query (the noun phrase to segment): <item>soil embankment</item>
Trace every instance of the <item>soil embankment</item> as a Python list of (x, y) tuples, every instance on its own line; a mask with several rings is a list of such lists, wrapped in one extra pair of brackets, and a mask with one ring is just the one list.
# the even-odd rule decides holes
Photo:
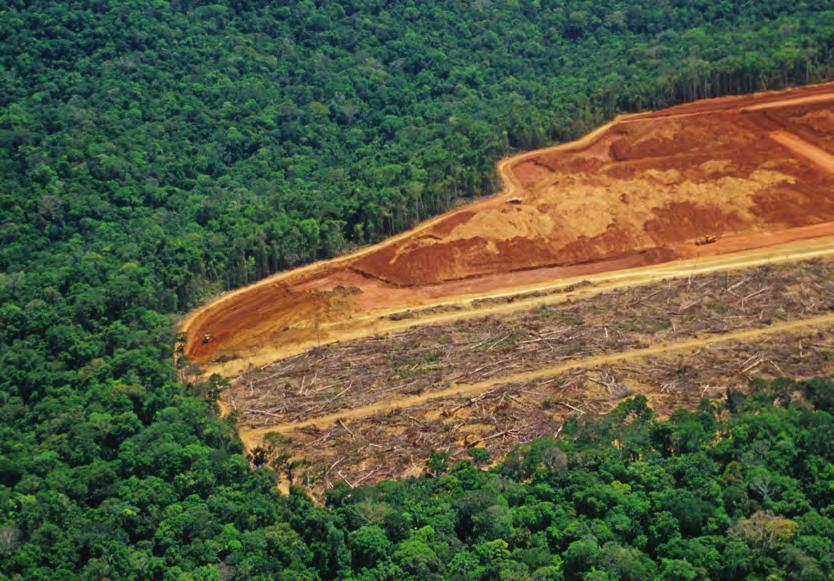
[[(182, 326), (187, 335), (184, 355), (208, 371), (235, 372), (306, 346), (377, 332), (380, 318), (426, 304), (453, 302), (457, 297), (490, 296), (514, 288), (697, 257), (706, 257), (834, 234), (834, 83), (785, 92), (710, 100), (616, 120), (578, 141), (507, 158), (497, 165), (506, 188), (501, 195), (471, 204), (429, 221), (408, 232), (348, 256), (285, 273), (227, 295), (193, 313)], [(694, 243), (705, 236), (717, 236), (717, 243), (699, 246)]]

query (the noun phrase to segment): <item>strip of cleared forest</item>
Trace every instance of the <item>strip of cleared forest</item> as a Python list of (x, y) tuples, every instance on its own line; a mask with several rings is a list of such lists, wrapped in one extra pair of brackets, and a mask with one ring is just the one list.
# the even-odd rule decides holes
[(746, 390), (751, 378), (810, 377), (828, 373), (834, 364), (834, 323), (817, 328), (797, 327), (790, 331), (761, 336), (752, 341), (719, 340), (706, 347), (635, 358), (597, 366), (579, 367), (546, 378), (514, 383), (500, 383), (479, 394), (451, 396), (323, 426), (310, 425), (287, 434), (269, 434), (260, 442), (269, 457), (295, 458), (284, 466), (293, 470), (295, 481), (317, 490), (341, 479), (351, 486), (421, 472), (431, 451), (449, 452), (451, 460), (465, 459), (468, 447), (484, 447), (495, 459), (503, 456), (519, 444), (538, 437), (558, 435), (568, 417), (607, 413), (626, 397), (643, 393), (656, 413), (667, 416), (677, 409), (694, 407), (705, 398), (724, 397), (728, 389)]
[(707, 334), (721, 334), (744, 329), (765, 328), (776, 322), (809, 318), (834, 310), (834, 261), (818, 260), (670, 280), (603, 294), (579, 301), (558, 303), (500, 317), (491, 316), (409, 329), (403, 332), (326, 346), (250, 371), (235, 378), (221, 396), (223, 403), (238, 414), (238, 422), (248, 427), (261, 427), (294, 422), (441, 389), (457, 384), (469, 384), (605, 354), (633, 350)]

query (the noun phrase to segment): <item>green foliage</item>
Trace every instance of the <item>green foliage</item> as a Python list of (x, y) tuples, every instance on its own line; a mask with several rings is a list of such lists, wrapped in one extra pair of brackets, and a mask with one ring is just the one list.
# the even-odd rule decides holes
[[(682, 579), (717, 579), (756, 578), (801, 571), (810, 578), (825, 578), (834, 572), (830, 558), (834, 534), (830, 500), (812, 501), (820, 485), (809, 466), (830, 463), (834, 458), (831, 449), (820, 449), (813, 454), (800, 443), (792, 446), (773, 445), (790, 437), (796, 442), (810, 442), (808, 429), (834, 421), (831, 408), (812, 409), (809, 398), (825, 403), (834, 389), (833, 379), (819, 379), (797, 384), (782, 382), (762, 386), (750, 396), (732, 395), (742, 411), (730, 415), (726, 405), (703, 405), (698, 412), (675, 413), (669, 421), (657, 421), (641, 397), (626, 401), (607, 417), (566, 426), (570, 436), (556, 441), (544, 439), (522, 446), (492, 472), (476, 471), (467, 461), (449, 469), (449, 475), (464, 475), (451, 490), (442, 477), (411, 480), (395, 485), (381, 484), (345, 495), (335, 514), (346, 515), (370, 498), (390, 511), (407, 513), (417, 529), (395, 549), (394, 562), (414, 578), (489, 579), (493, 578)], [(681, 439), (687, 445), (668, 448), (656, 434), (686, 434), (694, 431), (699, 437)], [(566, 464), (557, 471), (542, 465), (543, 452), (552, 456), (557, 449)], [(792, 500), (777, 511), (769, 509), (790, 490)], [(782, 407), (771, 404), (786, 391), (794, 394)], [(767, 503), (758, 489), (770, 489)], [(448, 528), (448, 514), (454, 514), (453, 528)], [(761, 484), (764, 469), (770, 481)]]
[(468, 449), (468, 454), (474, 463), (479, 466), (488, 463), (490, 456), (489, 451), (484, 448), (477, 447), (473, 447)]
[(174, 323), (184, 310), (211, 295), (315, 258), (326, 257), (399, 231), (468, 197), (495, 191), (494, 161), (510, 151), (574, 137), (620, 111), (658, 107), (690, 99), (819, 80), (831, 76), (834, 16), (826, 2), (522, 0), (518, 2), (269, 2), (238, 0), (227, 2), (8, 1), (0, 11), (0, 441), (0, 576), (12, 578), (224, 579), (409, 578), (520, 579), (690, 577), (728, 579), (790, 571), (809, 579), (831, 576), (834, 465), (830, 450), (832, 390), (828, 379), (802, 384), (807, 407), (794, 406), (791, 383), (776, 384), (764, 396), (734, 398), (729, 421), (705, 409), (658, 423), (638, 398), (597, 424), (565, 427), (566, 440), (531, 442), (491, 473), (434, 454), (429, 467), (439, 477), (328, 493), (328, 508), (317, 507), (298, 489), (283, 497), (274, 488), (273, 466), (250, 469), (230, 422), (219, 420), (210, 399), (224, 385), (216, 378), (199, 385), (181, 385), (171, 364)]
[(360, 569), (364, 567), (371, 568), (388, 556), (391, 545), (383, 529), (377, 526), (364, 526), (349, 534), (349, 545), (352, 552), (353, 562), (354, 569)]
[(446, 472), (448, 468), (449, 452), (432, 451), (428, 460), (426, 468), (428, 473), (433, 476), (438, 476)]

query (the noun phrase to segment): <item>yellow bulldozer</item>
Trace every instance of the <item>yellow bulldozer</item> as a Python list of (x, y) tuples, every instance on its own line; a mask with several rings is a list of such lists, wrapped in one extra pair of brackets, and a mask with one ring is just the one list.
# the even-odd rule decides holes
[(707, 234), (695, 240), (695, 244), (698, 246), (708, 245), (717, 242), (717, 236), (712, 234)]

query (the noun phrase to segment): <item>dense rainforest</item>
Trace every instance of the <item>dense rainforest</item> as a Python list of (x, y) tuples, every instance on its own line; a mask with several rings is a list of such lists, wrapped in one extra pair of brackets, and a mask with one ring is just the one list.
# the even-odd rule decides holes
[(664, 106), (691, 99), (818, 81), (834, 77), (834, 8), (828, 0), (604, 0), (259, 2), (7, 0), (0, 8), (0, 414), (0, 576), (30, 579), (416, 578), (505, 579), (677, 579), (762, 577), (781, 571), (787, 578), (824, 579), (832, 573), (834, 458), (826, 436), (834, 429), (834, 385), (830, 382), (780, 383), (659, 422), (639, 399), (599, 422), (569, 425), (560, 441), (532, 442), (489, 472), (478, 468), (485, 458), (449, 467), (437, 453), (426, 478), (329, 493), (325, 507), (317, 507), (300, 490), (281, 497), (267, 468), (251, 470), (229, 421), (217, 419), (209, 385), (181, 385), (170, 363), (175, 323), (182, 312), (210, 295), (305, 261), (332, 255), (401, 230), (464, 199), (496, 191), (495, 160), (508, 152), (575, 137), (618, 112)]

